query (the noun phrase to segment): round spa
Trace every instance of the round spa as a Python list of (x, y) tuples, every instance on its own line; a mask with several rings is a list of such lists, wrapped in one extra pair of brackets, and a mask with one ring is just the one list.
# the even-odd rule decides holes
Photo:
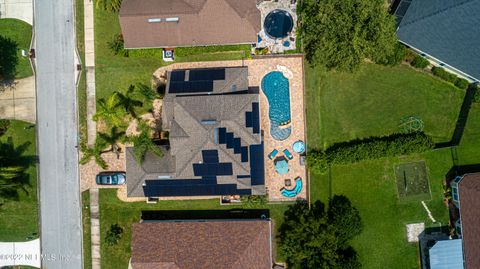
[(287, 37), (290, 32), (292, 31), (293, 27), (293, 19), (290, 13), (283, 10), (277, 9), (270, 12), (266, 17), (264, 21), (264, 27), (266, 34), (270, 37), (275, 39), (279, 38), (283, 38)]

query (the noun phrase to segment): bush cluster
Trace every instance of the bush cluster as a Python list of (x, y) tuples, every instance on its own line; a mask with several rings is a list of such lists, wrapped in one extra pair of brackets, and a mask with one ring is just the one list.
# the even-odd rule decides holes
[(480, 103), (480, 86), (476, 86), (474, 89), (475, 93), (474, 91), (474, 97), (473, 102), (478, 103)]
[(378, 61), (376, 62), (379, 64), (390, 66), (395, 66), (401, 64), (405, 59), (407, 54), (407, 50), (404, 45), (398, 42), (397, 43), (392, 53), (386, 57), (386, 59)]
[(10, 120), (2, 119), (0, 119), (0, 136), (4, 135), (10, 126)]
[(430, 63), (428, 60), (423, 57), (419, 55), (416, 55), (412, 61), (411, 60), (411, 65), (416, 68), (423, 69), (427, 67)]
[(456, 86), (461, 89), (467, 89), (469, 86), (469, 82), (466, 80), (462, 78), (457, 77), (456, 75), (446, 71), (444, 68), (440, 67), (433, 67), (432, 69), (432, 73), (436, 76), (442, 78), (442, 79), (452, 83)]
[(129, 51), (125, 50), (124, 45), (124, 41), (122, 33), (114, 36), (112, 41), (107, 43), (110, 49), (114, 54), (115, 55), (120, 55), (126, 57), (130, 56), (129, 55)]
[(324, 151), (320, 150), (311, 150), (307, 156), (307, 163), (312, 170), (318, 173), (325, 173), (330, 166), (355, 163), (364, 160), (371, 160), (386, 157), (391, 157), (416, 153), (420, 153), (434, 148), (434, 141), (429, 137), (422, 133), (413, 133), (409, 134), (396, 134), (384, 137), (375, 137), (362, 140), (356, 140), (348, 142), (336, 144)]

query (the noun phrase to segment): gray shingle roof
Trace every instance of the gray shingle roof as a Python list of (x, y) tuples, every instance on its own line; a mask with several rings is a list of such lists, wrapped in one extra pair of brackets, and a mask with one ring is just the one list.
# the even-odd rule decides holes
[(399, 39), (404, 43), (426, 53), (480, 81), (480, 0), (412, 0), (409, 8), (399, 25), (397, 32)]

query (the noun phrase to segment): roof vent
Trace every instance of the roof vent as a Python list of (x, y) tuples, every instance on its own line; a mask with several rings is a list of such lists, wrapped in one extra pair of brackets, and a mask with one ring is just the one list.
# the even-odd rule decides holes
[(201, 123), (203, 125), (213, 125), (217, 124), (217, 121), (215, 120), (202, 120)]
[(162, 21), (161, 18), (149, 18), (148, 21), (150, 23), (158, 23)]
[(165, 21), (168, 22), (178, 22), (179, 21), (179, 17), (169, 17), (171, 18), (166, 18)]

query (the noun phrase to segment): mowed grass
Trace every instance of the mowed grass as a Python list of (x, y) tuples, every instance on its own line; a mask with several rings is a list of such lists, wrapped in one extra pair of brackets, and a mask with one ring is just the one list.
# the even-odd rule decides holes
[[(9, 201), (0, 207), (0, 241), (8, 242), (9, 241), (25, 241), (27, 237), (39, 232), (38, 225), (38, 212), (37, 189), (37, 177), (36, 166), (28, 168), (29, 180), (29, 185), (25, 187), (25, 191), (19, 190), (19, 201)], [(32, 124), (20, 121), (11, 121), (10, 128), (0, 139), (3, 142), (7, 141), (8, 137), (12, 137), (15, 147), (21, 146), (25, 143), (30, 143), (24, 154), (29, 155), (36, 155), (36, 149), (35, 128), (29, 128)]]
[(407, 66), (388, 67), (371, 64), (364, 64), (357, 73), (325, 72), (320, 66), (314, 69), (306, 67), (306, 77), (307, 99), (309, 103), (307, 108), (308, 126), (308, 137), (311, 146), (322, 147), (327, 147), (336, 142), (347, 141), (359, 138), (388, 135), (400, 131), (399, 125), (402, 118), (408, 116), (417, 116), (423, 120), (425, 127), (424, 132), (433, 137), (436, 143), (450, 141), (465, 92), (453, 86), (430, 75), (418, 72)]
[[(364, 269), (394, 269), (419, 268), (420, 264), (418, 245), (407, 243), (405, 224), (423, 222), (429, 227), (448, 226), (448, 211), (443, 201), (443, 182), (448, 172), (454, 165), (450, 148), (419, 154), (361, 162), (350, 165), (335, 166), (325, 175), (311, 175), (311, 196), (313, 201), (318, 199), (325, 201), (334, 194), (345, 194), (359, 210), (364, 224), (364, 230), (361, 235), (354, 239), (353, 246), (358, 252)], [(431, 76), (414, 70), (406, 66), (386, 67), (366, 63), (357, 74), (327, 72), (319, 68), (306, 68), (306, 87), (308, 142), (308, 148), (325, 148), (336, 142), (347, 141), (357, 138), (386, 135), (398, 131), (398, 125), (402, 117), (412, 115), (419, 116), (425, 122), (425, 132), (433, 137), (438, 142), (450, 141), (465, 93)], [(426, 162), (431, 198), (425, 197), (425, 201), (437, 223), (430, 220), (420, 201), (399, 201), (395, 171), (396, 166), (404, 162)], [(480, 105), (476, 104), (472, 107), (462, 143), (458, 148), (459, 159), (466, 163), (480, 162), (480, 158), (478, 154), (480, 133)]]
[(398, 194), (400, 201), (415, 201), (430, 200), (431, 196), (428, 181), (427, 168), (425, 162), (421, 161), (422, 162), (409, 162), (401, 163), (395, 166), (395, 171), (397, 187)]
[[(148, 204), (141, 202), (126, 203), (121, 201), (117, 198), (115, 189), (100, 189), (100, 204), (101, 258), (102, 268), (111, 269), (126, 269), (128, 266), (128, 262), (131, 257), (131, 249), (132, 225), (139, 222), (142, 210), (229, 210), (239, 208), (242, 206), (221, 206), (218, 199), (206, 200), (163, 201), (158, 202), (158, 204)], [(120, 225), (124, 231), (117, 245), (109, 246), (104, 243), (105, 236), (111, 225), (116, 223)], [(274, 225), (275, 229), (279, 227), (283, 221), (283, 214), (289, 204), (276, 204), (266, 206), (270, 211), (270, 216), (274, 221)], [(278, 255), (276, 260), (283, 260)]]
[(90, 198), (89, 191), (83, 191), (82, 194), (82, 213), (83, 235), (83, 251), (84, 265), (84, 269), (91, 269), (92, 267), (91, 239), (90, 204)]
[[(20, 20), (14, 19), (0, 19), (0, 35), (11, 39), (17, 43), (17, 49), (18, 63), (16, 67), (16, 73), (15, 78), (19, 79), (33, 75), (33, 73), (28, 56), (32, 35), (32, 26), (27, 23)], [(25, 57), (21, 54), (22, 49), (26, 51), (27, 56)]]

